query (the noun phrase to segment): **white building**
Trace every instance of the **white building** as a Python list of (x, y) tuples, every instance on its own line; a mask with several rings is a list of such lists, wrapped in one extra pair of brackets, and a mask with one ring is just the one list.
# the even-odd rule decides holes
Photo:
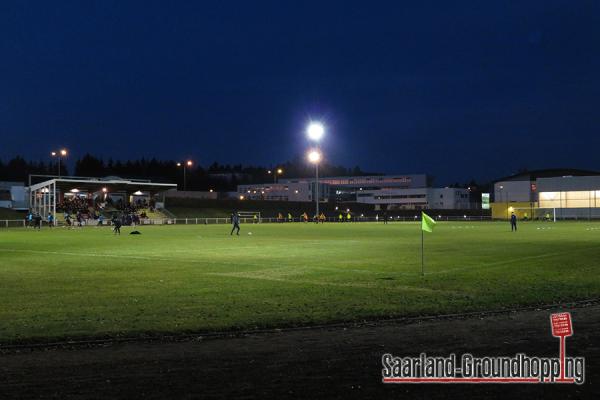
[[(289, 182), (266, 184), (256, 184), (238, 185), (238, 194), (240, 199), (257, 200), (284, 201), (305, 202), (309, 202), (313, 201), (313, 194), (312, 190), (315, 182), (306, 182), (288, 183)], [(325, 185), (320, 184), (322, 194), (324, 193)], [(324, 196), (321, 195), (321, 200), (324, 201)]]
[[(467, 189), (435, 188), (428, 187), (430, 182), (425, 174), (416, 175), (360, 176), (334, 177), (319, 178), (319, 197), (322, 202), (355, 202), (375, 205), (375, 209), (466, 209), (470, 208), (469, 193)], [(299, 178), (297, 179), (280, 179), (278, 183), (246, 185), (238, 185), (238, 195), (240, 199), (307, 202), (314, 201), (314, 194), (315, 178)]]
[(20, 210), (25, 210), (28, 208), (27, 197), (27, 190), (23, 183), (19, 182), (6, 182), (2, 181), (4, 182), (0, 182), (0, 208), (8, 208)]
[(600, 218), (600, 173), (591, 171), (571, 170), (540, 170), (514, 175), (503, 179), (495, 183), (494, 188), (495, 205), (505, 207), (499, 212), (507, 215), (515, 204), (522, 208), (524, 203), (528, 203), (531, 210), (537, 209), (548, 210), (556, 210), (556, 218)]
[(389, 209), (470, 209), (469, 192), (467, 189), (457, 188), (417, 188), (415, 189), (393, 189), (371, 190), (361, 191), (357, 196), (357, 202), (385, 206)]

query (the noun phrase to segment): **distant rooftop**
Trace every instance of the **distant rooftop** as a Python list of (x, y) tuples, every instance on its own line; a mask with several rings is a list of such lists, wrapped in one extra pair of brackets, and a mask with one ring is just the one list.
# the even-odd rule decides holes
[(531, 181), (536, 180), (539, 178), (545, 178), (569, 176), (595, 176), (600, 175), (600, 172), (596, 171), (576, 169), (560, 168), (555, 169), (546, 169), (526, 171), (520, 172), (512, 175), (497, 179), (493, 182), (508, 181)]

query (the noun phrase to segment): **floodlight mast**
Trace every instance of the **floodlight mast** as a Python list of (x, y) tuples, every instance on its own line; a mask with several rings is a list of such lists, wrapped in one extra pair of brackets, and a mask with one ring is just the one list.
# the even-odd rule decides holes
[(187, 167), (191, 167), (193, 165), (193, 161), (189, 160), (184, 163), (179, 162), (176, 164), (178, 168), (179, 167), (183, 167), (183, 176), (184, 180), (183, 185), (183, 189), (185, 192), (186, 188), (186, 180), (186, 171)]
[(68, 153), (67, 154), (67, 150), (63, 148), (64, 149), (62, 149), (58, 151), (53, 151), (52, 150), (51, 155), (54, 159), (54, 157), (58, 158), (58, 176), (60, 179), (61, 175), (61, 168), (62, 158), (66, 157)]
[(315, 218), (318, 223), (319, 211), (319, 180), (318, 167), (322, 157), (319, 149), (318, 148), (318, 144), (324, 135), (325, 131), (323, 124), (319, 122), (314, 121), (309, 124), (307, 128), (306, 133), (309, 139), (317, 144), (317, 148), (314, 149), (309, 152), (308, 157), (309, 161), (315, 165), (315, 207), (316, 211)]

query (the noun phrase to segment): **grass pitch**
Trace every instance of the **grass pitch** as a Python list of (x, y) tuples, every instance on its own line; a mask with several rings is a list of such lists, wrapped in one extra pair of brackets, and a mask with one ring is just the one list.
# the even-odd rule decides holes
[(228, 225), (147, 226), (137, 228), (143, 235), (127, 235), (133, 228), (123, 227), (123, 236), (113, 236), (109, 228), (57, 229), (0, 229), (0, 343), (73, 337), (132, 335), (146, 332), (165, 333), (287, 326), (377, 318), (483, 310), (600, 297), (600, 223), (520, 223), (518, 233), (511, 233), (508, 223), (439, 222), (433, 234), (425, 234), (425, 276), (421, 277), (420, 228), (416, 223), (290, 224), (243, 224), (241, 237), (230, 236)]

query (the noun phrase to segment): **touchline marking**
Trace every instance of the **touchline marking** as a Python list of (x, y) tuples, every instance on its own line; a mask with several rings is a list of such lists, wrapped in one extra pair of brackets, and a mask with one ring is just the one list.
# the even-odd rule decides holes
[[(378, 289), (404, 292), (405, 291), (444, 293), (459, 294), (459, 292), (426, 288), (422, 288), (403, 285), (397, 285), (393, 287), (381, 287), (374, 284), (359, 284), (353, 283), (333, 282), (289, 279), (274, 277), (256, 275), (252, 275), (248, 273), (230, 273), (208, 272), (205, 275), (233, 278), (256, 280), (274, 281), (278, 282), (302, 284), (308, 284), (320, 286), (346, 287), (351, 288)], [(260, 270), (258, 271), (251, 271), (254, 273), (264, 271)]]
[(550, 253), (538, 255), (526, 256), (512, 259), (480, 264), (475, 265), (467, 267), (463, 267), (447, 269), (438, 271), (433, 271), (426, 273), (430, 275), (433, 274), (442, 274), (457, 271), (468, 270), (479, 267), (481, 268), (496, 267), (502, 266), (518, 262), (530, 260), (554, 257), (559, 255), (563, 255), (568, 252)]

